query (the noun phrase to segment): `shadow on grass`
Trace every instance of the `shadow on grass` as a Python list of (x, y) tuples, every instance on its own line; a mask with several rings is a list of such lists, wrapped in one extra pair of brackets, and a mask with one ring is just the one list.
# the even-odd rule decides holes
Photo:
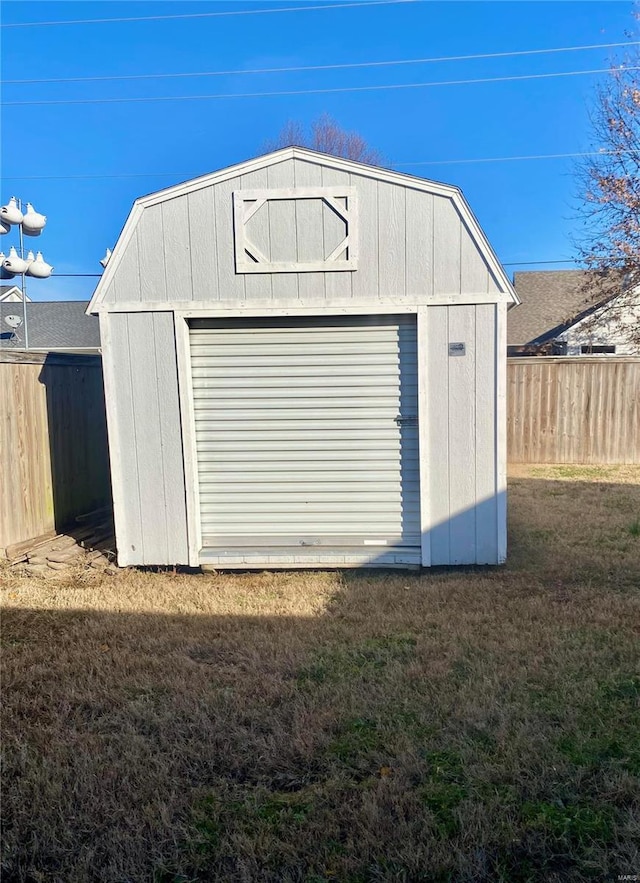
[(93, 575), (43, 586), (36, 604), (31, 583), (16, 586), (4, 615), (4, 880), (254, 881), (582, 880), (635, 872), (640, 730), (636, 607), (640, 570), (640, 540), (624, 530), (639, 500), (637, 486), (516, 480), (510, 496), (511, 558), (505, 568), (452, 568), (426, 572), (281, 573), (196, 575), (127, 571), (99, 582)]

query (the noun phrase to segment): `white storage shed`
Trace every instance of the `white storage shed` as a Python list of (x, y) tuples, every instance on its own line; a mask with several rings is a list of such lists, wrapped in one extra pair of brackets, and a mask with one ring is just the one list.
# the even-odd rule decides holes
[(506, 555), (506, 311), (517, 295), (458, 188), (292, 146), (136, 200), (87, 311), (100, 316), (118, 557), (119, 565), (208, 564), (221, 568), (404, 566), (502, 563)]

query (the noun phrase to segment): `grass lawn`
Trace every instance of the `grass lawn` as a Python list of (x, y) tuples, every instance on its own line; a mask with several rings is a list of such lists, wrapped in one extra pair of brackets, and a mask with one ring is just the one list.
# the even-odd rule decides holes
[(424, 573), (359, 571), (197, 575), (125, 571), (113, 576), (79, 572), (45, 581), (0, 569), (3, 592), (3, 880), (36, 883), (186, 883), (190, 881), (347, 881), (615, 881), (618, 875), (640, 873), (640, 467), (520, 467), (510, 476), (510, 560), (504, 568), (440, 569)]

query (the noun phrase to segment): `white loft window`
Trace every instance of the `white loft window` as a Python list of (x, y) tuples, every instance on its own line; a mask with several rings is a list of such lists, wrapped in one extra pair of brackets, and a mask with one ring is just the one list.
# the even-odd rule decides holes
[(315, 187), (274, 190), (245, 190), (233, 192), (236, 273), (321, 272), (350, 271), (357, 270), (358, 230), (356, 192), (352, 187)]

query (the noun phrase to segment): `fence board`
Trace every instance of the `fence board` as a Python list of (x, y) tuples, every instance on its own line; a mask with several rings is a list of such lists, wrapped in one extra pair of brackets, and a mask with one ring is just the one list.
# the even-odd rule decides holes
[(21, 353), (1, 353), (0, 358), (0, 551), (14, 543), (24, 541), (54, 529), (60, 530), (71, 524), (76, 516), (110, 503), (110, 483), (101, 359), (97, 356), (52, 355)]
[(634, 357), (514, 357), (507, 360), (508, 385), (508, 459), (515, 463), (636, 464), (640, 461), (640, 359)]

